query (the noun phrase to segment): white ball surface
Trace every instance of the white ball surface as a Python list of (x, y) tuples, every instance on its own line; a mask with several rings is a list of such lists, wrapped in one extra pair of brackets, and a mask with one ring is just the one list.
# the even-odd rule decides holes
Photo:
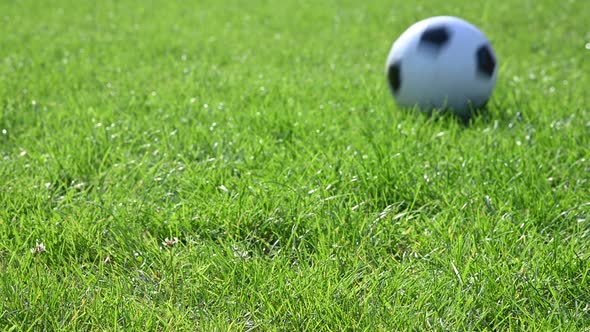
[(482, 32), (474, 26), (459, 18), (447, 16), (437, 16), (417, 22), (407, 29), (392, 45), (386, 64), (386, 74), (390, 90), (397, 104), (403, 107), (416, 107), (428, 113), (434, 109), (450, 109), (460, 115), (469, 115), (471, 110), (485, 105), (491, 96), (496, 84), (498, 66), (496, 56), (490, 42)]

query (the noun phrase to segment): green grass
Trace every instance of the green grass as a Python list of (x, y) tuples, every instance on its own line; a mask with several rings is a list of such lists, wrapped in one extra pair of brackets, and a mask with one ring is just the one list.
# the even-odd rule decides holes
[[(23, 0), (0, 2), (0, 327), (4, 330), (367, 330), (590, 330), (590, 57), (587, 1), (505, 1), (500, 3), (454, 0), (418, 6), (408, 1), (216, 1), (108, 1), (92, 2)], [(415, 20), (441, 14), (459, 15), (479, 26), (491, 39), (500, 60), (500, 77), (488, 113), (465, 126), (450, 118), (433, 119), (396, 108), (385, 86), (384, 61), (392, 41)], [(170, 249), (161, 242), (176, 237), (180, 241)], [(45, 244), (46, 252), (31, 253), (37, 242)]]

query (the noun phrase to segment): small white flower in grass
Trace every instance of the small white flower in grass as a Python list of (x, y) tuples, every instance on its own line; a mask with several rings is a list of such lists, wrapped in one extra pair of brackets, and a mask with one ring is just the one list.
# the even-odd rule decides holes
[(35, 255), (41, 254), (42, 253), (46, 251), (46, 248), (44, 244), (36, 242), (36, 246), (35, 247), (30, 249), (31, 253)]
[(162, 243), (163, 246), (166, 247), (170, 247), (170, 248), (175, 246), (178, 242), (178, 238), (176, 237), (172, 238), (174, 239), (165, 238), (165, 239)]
[(247, 260), (250, 258), (250, 254), (246, 251), (245, 250), (241, 250), (238, 246), (234, 245), (232, 245), (232, 248), (233, 254), (235, 258), (239, 258)]

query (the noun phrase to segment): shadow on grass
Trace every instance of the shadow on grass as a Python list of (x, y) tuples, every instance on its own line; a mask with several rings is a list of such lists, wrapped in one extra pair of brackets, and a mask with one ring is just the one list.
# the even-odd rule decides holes
[(455, 122), (467, 129), (477, 123), (489, 124), (495, 121), (499, 121), (506, 124), (516, 122), (523, 122), (523, 116), (521, 112), (516, 112), (515, 114), (511, 114), (507, 109), (498, 104), (491, 106), (487, 103), (479, 108), (473, 108), (464, 113), (456, 112), (451, 109), (433, 109), (429, 111), (424, 111), (417, 108), (411, 108), (410, 112), (418, 113), (425, 117), (428, 121), (437, 123), (442, 121)]

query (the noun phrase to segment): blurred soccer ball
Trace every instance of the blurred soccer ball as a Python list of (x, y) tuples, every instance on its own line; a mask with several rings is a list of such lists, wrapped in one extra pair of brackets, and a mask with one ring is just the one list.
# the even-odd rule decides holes
[(485, 35), (473, 25), (459, 18), (447, 16), (438, 16), (419, 21), (407, 29), (393, 44), (386, 63), (386, 74), (389, 87), (397, 104), (406, 107), (416, 107), (428, 113), (434, 109), (449, 109), (459, 115), (468, 116), (472, 110), (484, 106), (491, 96), (496, 84), (498, 67), (495, 52)]

